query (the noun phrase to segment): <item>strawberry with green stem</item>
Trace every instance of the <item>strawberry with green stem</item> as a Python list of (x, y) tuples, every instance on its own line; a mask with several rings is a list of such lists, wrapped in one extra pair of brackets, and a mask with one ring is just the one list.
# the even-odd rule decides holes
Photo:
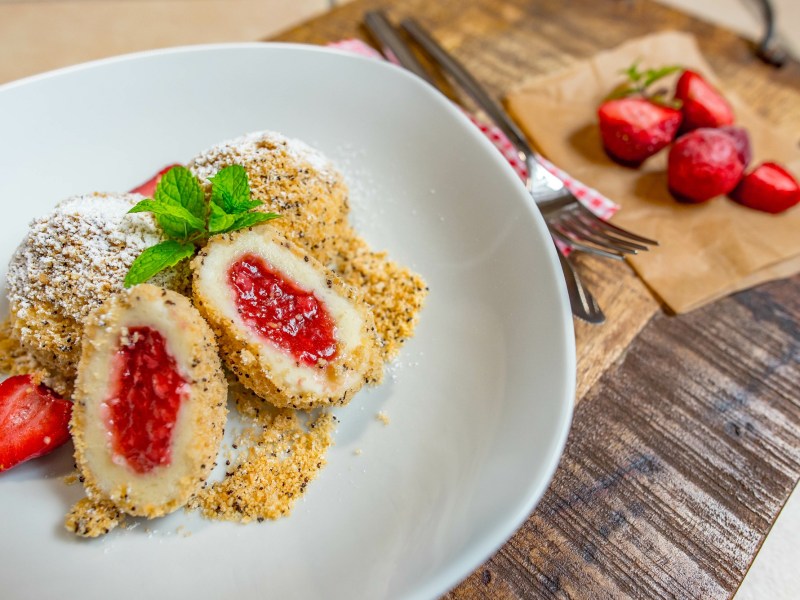
[(604, 101), (598, 109), (598, 120), (603, 145), (608, 155), (615, 161), (627, 166), (637, 167), (648, 158), (667, 146), (674, 140), (681, 125), (682, 115), (678, 105), (673, 101), (668, 100), (666, 89), (649, 90), (653, 84), (678, 71), (682, 68), (675, 66), (640, 71), (637, 63), (622, 72), (627, 76), (627, 81), (616, 88)]

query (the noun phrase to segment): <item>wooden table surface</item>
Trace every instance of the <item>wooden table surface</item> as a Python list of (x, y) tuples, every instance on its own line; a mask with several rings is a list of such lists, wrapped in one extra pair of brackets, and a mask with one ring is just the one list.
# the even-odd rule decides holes
[[(587, 258), (581, 260), (581, 271), (607, 313), (608, 322), (599, 328), (576, 321), (578, 361), (578, 405), (566, 451), (549, 490), (523, 527), (491, 559), (448, 594), (453, 598), (621, 598), (728, 598), (736, 591), (770, 527), (800, 477), (800, 276), (775, 282), (729, 297), (684, 316), (667, 316), (626, 264)], [(800, 137), (800, 65), (793, 63), (777, 72), (755, 60), (748, 43), (731, 33), (644, 0), (535, 0), (422, 0), (388, 1), (358, 0), (279, 36), (281, 40), (321, 44), (348, 37), (368, 38), (359, 25), (365, 9), (383, 5), (394, 18), (415, 15), (499, 97), (527, 78), (548, 72), (637, 36), (668, 28), (695, 33), (709, 62), (726, 85), (771, 120)]]

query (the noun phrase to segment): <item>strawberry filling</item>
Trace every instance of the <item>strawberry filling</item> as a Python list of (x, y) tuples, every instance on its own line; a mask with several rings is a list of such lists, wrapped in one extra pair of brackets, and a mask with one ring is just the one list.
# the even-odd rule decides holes
[(228, 282), (235, 292), (235, 300), (238, 312), (247, 325), (268, 341), (290, 355), (297, 361), (309, 366), (316, 365), (320, 359), (329, 360), (336, 356), (336, 340), (334, 336), (334, 322), (322, 303), (313, 293), (304, 290), (282, 277), (268, 266), (264, 260), (256, 256), (249, 254), (238, 259), (228, 270)]
[(146, 473), (159, 466), (171, 464), (171, 444), (177, 417), (182, 401), (186, 395), (186, 382), (178, 372), (174, 357), (168, 351), (166, 341), (162, 334), (149, 327), (129, 328), (127, 339), (122, 342), (115, 358), (116, 387), (115, 392), (107, 402), (109, 427), (112, 434), (114, 451), (117, 456), (123, 458), (129, 467), (141, 474)]

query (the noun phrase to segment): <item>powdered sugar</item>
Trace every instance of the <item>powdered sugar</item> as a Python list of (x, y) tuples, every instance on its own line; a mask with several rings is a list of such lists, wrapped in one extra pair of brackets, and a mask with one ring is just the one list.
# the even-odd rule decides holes
[(278, 133), (269, 131), (250, 133), (215, 145), (194, 159), (189, 168), (204, 182), (218, 171), (218, 156), (230, 157), (234, 156), (239, 160), (233, 161), (238, 164), (258, 160), (266, 153), (283, 151), (295, 161), (304, 162), (324, 177), (333, 177), (336, 169), (330, 160), (324, 155), (304, 142), (296, 139), (288, 138)]
[(112, 293), (121, 289), (125, 275), (133, 261), (144, 249), (157, 243), (163, 239), (151, 214), (125, 214), (142, 197), (137, 194), (89, 194), (71, 197), (59, 203), (51, 213), (32, 222), (27, 235), (13, 256), (8, 273), (9, 300), (17, 308), (17, 319), (25, 319), (27, 310), (37, 303), (45, 303), (57, 310), (58, 314), (81, 321), (99, 304)]

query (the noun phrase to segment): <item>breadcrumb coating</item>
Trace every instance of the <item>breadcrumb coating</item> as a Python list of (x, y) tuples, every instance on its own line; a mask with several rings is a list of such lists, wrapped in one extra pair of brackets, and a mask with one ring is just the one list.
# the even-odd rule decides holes
[(304, 493), (308, 485), (326, 464), (326, 452), (333, 442), (332, 433), (336, 422), (334, 416), (324, 412), (313, 418), (293, 410), (272, 408), (251, 392), (233, 383), (231, 389), (238, 411), (253, 424), (238, 437), (234, 447), (238, 452), (238, 457), (226, 465), (226, 477), (221, 481), (204, 487), (190, 502), (189, 508), (199, 510), (206, 518), (246, 523), (255, 520), (275, 519), (289, 515), (294, 504)]
[[(307, 410), (316, 407), (346, 404), (364, 384), (376, 384), (382, 379), (382, 363), (372, 315), (356, 289), (343, 283), (336, 275), (310, 256), (304, 249), (288, 240), (268, 224), (213, 237), (192, 261), (194, 303), (218, 336), (221, 355), (226, 365), (237, 377), (241, 383), (275, 406)], [(313, 367), (295, 364), (287, 375), (285, 369), (277, 363), (270, 343), (252, 332), (247, 324), (241, 321), (232, 307), (227, 313), (224, 304), (233, 302), (228, 294), (219, 292), (228, 288), (226, 261), (220, 257), (241, 252), (240, 247), (250, 248), (250, 244), (259, 244), (257, 254), (262, 247), (277, 247), (277, 254), (287, 254), (305, 269), (313, 269), (327, 285), (327, 290), (348, 304), (358, 317), (357, 345), (347, 348), (341, 340), (337, 341), (337, 355)], [(305, 372), (302, 378), (308, 380), (318, 376), (325, 381), (325, 393), (298, 385), (294, 371)], [(212, 262), (222, 272), (212, 271)]]
[(93, 538), (106, 534), (124, 522), (125, 516), (112, 502), (105, 500), (96, 500), (88, 498), (82, 498), (71, 508), (65, 519), (64, 528), (80, 537)]
[[(70, 395), (78, 360), (86, 315), (119, 290), (130, 263), (142, 249), (163, 239), (150, 215), (123, 215), (139, 198), (125, 195), (89, 194), (58, 208), (50, 215), (34, 221), (9, 270), (12, 314), (5, 328), (0, 327), (0, 369), (9, 373), (34, 373), (63, 395)], [(282, 214), (269, 225), (337, 274), (346, 285), (356, 288), (374, 318), (379, 347), (376, 380), (380, 378), (380, 364), (395, 357), (406, 340), (413, 335), (428, 289), (420, 275), (390, 259), (385, 252), (372, 250), (348, 223), (348, 190), (343, 176), (326, 157), (303, 143), (272, 132), (259, 132), (216, 145), (193, 159), (187, 166), (210, 188), (206, 180), (226, 165), (239, 164), (247, 170), (253, 196), (265, 203), (258, 209)], [(287, 515), (325, 464), (325, 454), (332, 443), (336, 417), (275, 408), (231, 378), (230, 393), (248, 428), (225, 453), (234, 453), (222, 482), (203, 484), (186, 506), (208, 518), (242, 522), (278, 518)], [(77, 503), (66, 518), (66, 528), (82, 536), (100, 536), (124, 521), (125, 514), (112, 503), (94, 495)], [(188, 267), (181, 273), (168, 273), (156, 283), (188, 293)], [(140, 233), (118, 239), (121, 218)], [(91, 292), (83, 288), (81, 278), (93, 280)], [(206, 472), (219, 459), (217, 454), (205, 464)], [(76, 277), (61, 276), (72, 272)]]
[(222, 168), (235, 164), (243, 166), (248, 174), (253, 198), (265, 203), (257, 209), (279, 213), (281, 218), (271, 222), (271, 226), (305, 249), (311, 256), (332, 269), (348, 284), (360, 290), (366, 303), (371, 306), (385, 362), (394, 358), (406, 340), (413, 335), (428, 289), (423, 279), (411, 270), (389, 259), (385, 252), (372, 250), (349, 224), (349, 193), (344, 177), (330, 160), (301, 141), (267, 131), (253, 133), (218, 144), (200, 154), (189, 163), (189, 167), (201, 180), (206, 181)]
[[(220, 447), (227, 411), (227, 383), (223, 374), (213, 333), (185, 296), (148, 284), (142, 284), (113, 296), (97, 311), (91, 315), (87, 324), (76, 384), (70, 428), (75, 448), (75, 458), (90, 499), (110, 502), (121, 511), (134, 516), (158, 517), (183, 506), (208, 477)], [(132, 320), (137, 324), (144, 318), (174, 323), (172, 331), (160, 329), (170, 345), (169, 350), (186, 382), (185, 397), (182, 401), (173, 433), (170, 464), (156, 467), (144, 474), (139, 474), (110, 458), (111, 449), (106, 446), (108, 433), (101, 416), (109, 387), (108, 380), (113, 358)], [(167, 485), (164, 491), (156, 486), (168, 473)], [(170, 470), (177, 469), (181, 478), (175, 479)]]
[(335, 240), (347, 233), (349, 208), (347, 187), (342, 175), (326, 157), (301, 141), (288, 138), (278, 133), (266, 131), (249, 134), (214, 146), (192, 159), (187, 167), (208, 187), (208, 179), (223, 168), (235, 164), (240, 165), (247, 171), (252, 197), (265, 203), (256, 210), (279, 213), (282, 217), (274, 222), (272, 226), (327, 266), (336, 255)]
[[(151, 214), (126, 214), (143, 197), (137, 194), (115, 194), (95, 193), (74, 196), (59, 202), (50, 213), (32, 222), (26, 236), (17, 249), (9, 265), (8, 281), (12, 334), (43, 368), (70, 383), (74, 378), (81, 350), (81, 340), (84, 322), (92, 311), (103, 304), (111, 295), (123, 289), (124, 278), (134, 259), (146, 248), (162, 241), (163, 237)], [(179, 269), (165, 271), (152, 282), (183, 292), (188, 290), (188, 271)]]
[(354, 233), (337, 241), (337, 255), (334, 264), (334, 269), (346, 283), (360, 290), (363, 294), (364, 300), (370, 307), (381, 344), (384, 362), (388, 362), (396, 357), (404, 343), (413, 336), (428, 290), (427, 285), (420, 275), (390, 259), (386, 252), (372, 251), (364, 240)]

